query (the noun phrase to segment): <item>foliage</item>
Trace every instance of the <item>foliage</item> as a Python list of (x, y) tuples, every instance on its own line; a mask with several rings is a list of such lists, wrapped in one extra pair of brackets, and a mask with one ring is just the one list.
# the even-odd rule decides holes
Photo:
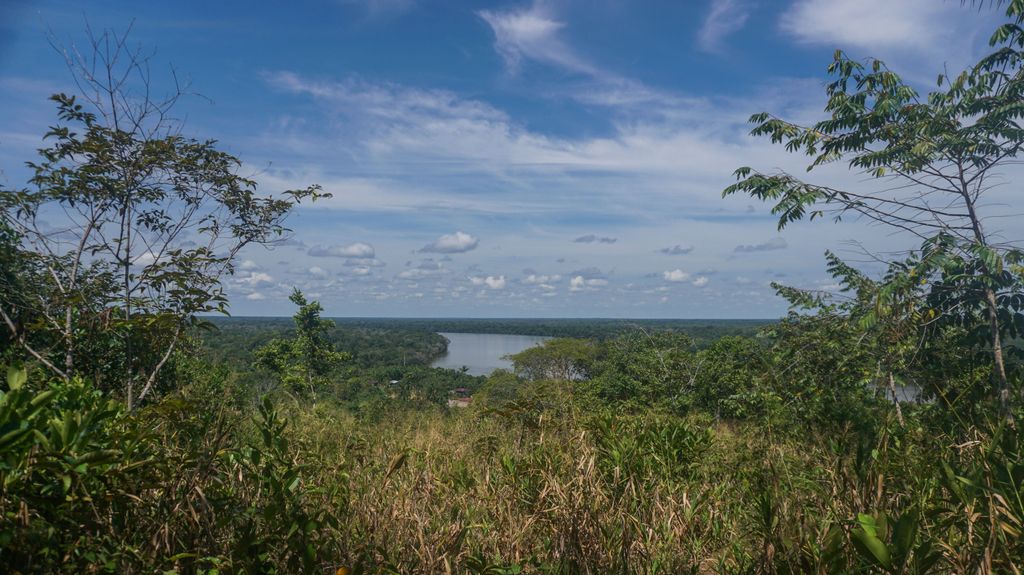
[(641, 408), (681, 398), (685, 385), (690, 379), (694, 367), (693, 342), (688, 336), (671, 332), (650, 333), (645, 331), (634, 331), (609, 342), (604, 347), (594, 369), (594, 375), (586, 385), (587, 392), (603, 402), (617, 404), (629, 408)]
[(327, 375), (340, 364), (350, 358), (349, 354), (335, 351), (327, 336), (328, 332), (333, 328), (333, 322), (321, 318), (322, 307), (317, 301), (309, 303), (296, 287), (289, 299), (300, 308), (293, 317), (295, 324), (295, 336), (290, 339), (274, 339), (255, 352), (256, 364), (278, 375), (283, 383), (296, 391), (304, 391), (313, 394), (317, 388), (325, 383)]
[[(924, 243), (913, 266), (904, 267), (904, 280), (928, 281), (929, 312), (965, 326), (972, 337), (963, 344), (988, 347), (1002, 414), (1009, 419), (1012, 377), (1007, 375), (1003, 347), (1006, 337), (1015, 337), (1024, 322), (1024, 301), (1018, 275), (1007, 269), (1021, 261), (1021, 252), (992, 242), (993, 231), (985, 229), (984, 198), (1000, 170), (1016, 162), (1024, 138), (1022, 97), (1024, 83), (1024, 4), (1008, 1), (1006, 9), (1007, 22), (996, 30), (989, 42), (996, 50), (957, 76), (938, 76), (938, 88), (923, 98), (880, 60), (869, 59), (864, 64), (837, 50), (828, 71), (835, 79), (826, 87), (828, 118), (806, 127), (763, 113), (752, 115), (753, 135), (767, 136), (774, 142), (811, 158), (807, 171), (842, 160), (853, 170), (864, 173), (879, 184), (874, 187), (843, 189), (805, 181), (786, 172), (762, 173), (745, 166), (735, 171), (737, 182), (725, 189), (724, 195), (742, 193), (771, 203), (780, 229), (795, 221), (830, 214), (838, 221), (850, 215), (919, 237)], [(875, 296), (878, 307), (903, 304), (892, 290), (879, 290)], [(902, 282), (890, 279), (890, 288)]]
[(585, 340), (564, 338), (546, 340), (540, 345), (531, 347), (510, 356), (516, 374), (531, 380), (550, 379), (570, 381), (589, 377), (596, 355), (597, 349), (593, 342)]
[[(109, 32), (92, 39), (93, 54), (68, 61), (83, 91), (82, 98), (61, 93), (50, 97), (57, 106), (58, 123), (47, 131), (38, 161), (27, 163), (33, 174), (26, 188), (0, 190), (0, 217), (6, 230), (16, 233), (14, 260), (21, 276), (19, 285), (4, 284), (0, 290), (0, 319), (27, 358), (32, 357), (58, 377), (89, 376), (122, 395), (130, 408), (146, 398), (158, 383), (162, 371), (199, 313), (226, 312), (227, 304), (220, 281), (232, 272), (235, 255), (248, 244), (268, 244), (288, 232), (283, 223), (291, 208), (301, 200), (321, 197), (318, 187), (288, 191), (278, 198), (257, 195), (255, 182), (236, 173), (241, 161), (217, 148), (215, 142), (184, 137), (169, 115), (180, 94), (180, 87), (163, 101), (151, 97), (145, 58), (127, 45), (127, 38)], [(59, 230), (45, 222), (57, 217)], [(13, 281), (7, 271), (0, 280)], [(142, 85), (131, 88), (136, 77)]]

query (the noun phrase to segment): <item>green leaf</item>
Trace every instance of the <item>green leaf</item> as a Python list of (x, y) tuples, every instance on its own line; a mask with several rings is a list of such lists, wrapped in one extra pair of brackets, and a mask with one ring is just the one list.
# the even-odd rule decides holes
[(7, 382), (9, 389), (16, 390), (22, 387), (27, 382), (27, 372), (23, 365), (17, 364), (11, 364), (7, 370)]
[(891, 567), (891, 555), (886, 545), (873, 534), (863, 529), (856, 529), (851, 532), (852, 539), (855, 547), (862, 557), (872, 562), (876, 565), (885, 568)]
[(909, 555), (914, 543), (917, 534), (919, 523), (919, 512), (915, 509), (911, 509), (904, 513), (896, 523), (893, 532), (892, 543), (894, 548), (894, 552), (899, 563), (903, 563)]

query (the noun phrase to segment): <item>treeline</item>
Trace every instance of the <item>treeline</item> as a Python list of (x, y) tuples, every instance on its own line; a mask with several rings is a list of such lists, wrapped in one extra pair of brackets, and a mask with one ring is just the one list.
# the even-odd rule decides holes
[[(362, 325), (335, 320), (335, 325), (326, 335), (338, 349), (343, 349), (352, 356), (351, 363), (361, 367), (385, 365), (426, 366), (447, 352), (447, 341), (435, 332), (410, 327), (401, 322)], [(292, 318), (208, 318), (212, 328), (197, 332), (204, 352), (210, 360), (216, 363), (225, 362), (237, 368), (245, 368), (251, 365), (254, 359), (254, 352), (275, 337), (294, 335), (295, 327)]]
[(368, 328), (409, 329), (437, 332), (504, 334), (578, 338), (603, 340), (637, 330), (645, 330), (650, 332), (673, 331), (686, 333), (700, 345), (726, 335), (754, 335), (759, 328), (771, 323), (767, 320), (677, 319), (618, 319), (596, 318), (366, 318), (336, 318), (338, 326), (352, 326)]

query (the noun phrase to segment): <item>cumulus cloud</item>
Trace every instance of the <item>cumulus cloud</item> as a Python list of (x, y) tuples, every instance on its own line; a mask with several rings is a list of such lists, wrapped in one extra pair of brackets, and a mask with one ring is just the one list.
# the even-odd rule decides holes
[(718, 52), (722, 50), (722, 43), (725, 38), (740, 30), (745, 26), (750, 14), (749, 8), (746, 3), (741, 0), (712, 0), (710, 9), (703, 23), (698, 35), (698, 45), (704, 52)]
[(601, 278), (587, 278), (581, 275), (576, 275), (570, 278), (570, 292), (578, 292), (588, 289), (592, 290), (599, 287), (607, 286), (609, 282), (607, 279)]
[(663, 277), (666, 281), (673, 282), (682, 282), (688, 280), (692, 275), (680, 269), (675, 269), (673, 270), (663, 272)]
[(245, 296), (245, 299), (252, 301), (259, 301), (267, 299), (262, 293), (257, 292), (253, 292)]
[(614, 244), (618, 239), (613, 237), (598, 236), (593, 234), (589, 234), (578, 237), (573, 240), (574, 243), (593, 243), (595, 242), (609, 244)]
[(235, 281), (240, 284), (246, 285), (252, 288), (266, 287), (274, 284), (274, 278), (269, 274), (262, 272), (251, 272), (249, 275), (237, 277)]
[(329, 274), (326, 270), (318, 266), (312, 266), (306, 270), (306, 274), (314, 278), (321, 279), (327, 278)]
[(705, 276), (699, 276), (692, 281), (691, 284), (697, 287), (702, 287), (706, 286), (709, 282), (709, 278)]
[(239, 264), (238, 269), (245, 271), (250, 271), (259, 270), (262, 268), (257, 263), (250, 259), (247, 259)]
[(677, 244), (670, 247), (666, 247), (659, 250), (662, 253), (668, 255), (685, 255), (690, 253), (694, 250), (694, 246), (684, 246)]
[(375, 251), (372, 245), (362, 242), (357, 242), (349, 245), (327, 246), (315, 245), (308, 250), (308, 255), (315, 257), (361, 258), (375, 258)]
[(472, 277), (468, 278), (472, 284), (476, 286), (486, 286), (491, 289), (496, 290), (505, 288), (507, 283), (504, 275), (498, 275), (500, 276)]
[(739, 253), (746, 253), (772, 251), (785, 249), (789, 246), (784, 238), (778, 237), (761, 243), (755, 244), (738, 245), (734, 248), (734, 252)]
[(419, 252), (448, 253), (462, 253), (470, 251), (476, 248), (479, 243), (479, 238), (461, 231), (457, 231), (453, 234), (446, 234), (441, 236), (436, 240), (420, 249)]

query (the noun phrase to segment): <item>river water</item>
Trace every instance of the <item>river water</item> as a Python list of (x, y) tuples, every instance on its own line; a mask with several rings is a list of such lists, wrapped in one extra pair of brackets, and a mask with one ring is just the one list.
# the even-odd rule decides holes
[(537, 345), (550, 338), (539, 336), (496, 334), (456, 333), (438, 332), (449, 341), (447, 354), (434, 362), (431, 366), (453, 369), (467, 368), (470, 375), (488, 375), (494, 370), (500, 368), (511, 369), (511, 362), (502, 358), (507, 355), (516, 353)]

